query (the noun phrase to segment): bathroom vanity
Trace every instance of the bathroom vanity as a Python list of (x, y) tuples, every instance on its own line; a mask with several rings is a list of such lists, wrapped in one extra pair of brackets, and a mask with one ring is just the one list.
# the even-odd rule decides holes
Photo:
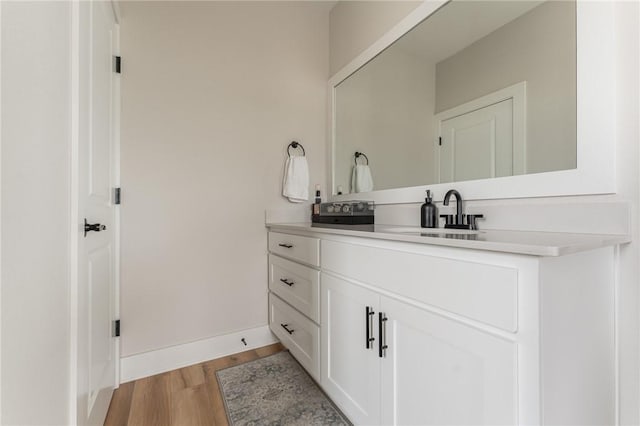
[[(538, 232), (437, 230), (377, 225), (371, 228), (319, 228), (304, 224), (270, 223), (270, 327), (354, 424), (436, 425), (443, 424), (563, 424), (616, 424), (621, 343), (616, 344), (616, 286), (619, 245), (630, 240), (624, 236)], [(387, 206), (385, 219), (393, 223), (410, 223), (409, 216), (390, 214), (391, 210), (406, 212), (405, 205), (420, 203), (427, 188), (437, 201), (446, 198), (452, 182), (464, 198), (503, 210), (510, 207), (500, 200), (616, 193), (616, 96), (605, 82), (616, 81), (615, 11), (611, 2), (578, 2), (424, 2), (329, 80), (329, 202), (364, 200)], [(507, 101), (506, 143), (496, 140), (493, 123), (503, 115), (487, 113), (486, 144), (477, 144), (476, 132), (466, 141), (450, 139), (459, 125), (448, 121), (489, 107)], [(582, 221), (582, 210), (568, 203), (555, 217), (531, 200), (531, 209), (518, 219), (525, 226), (538, 215), (565, 221), (553, 229), (600, 229), (600, 220)], [(366, 152), (374, 173), (375, 191), (344, 193), (354, 164), (354, 154)], [(567, 79), (561, 90), (535, 80), (550, 70), (552, 62)], [(551, 109), (536, 109), (537, 97), (546, 105), (557, 105), (555, 95), (568, 104), (564, 116), (554, 113), (552, 119), (542, 118)], [(482, 21), (488, 25), (478, 36), (457, 46), (457, 38)], [(430, 53), (422, 62), (407, 61), (405, 51)], [(530, 62), (516, 73), (505, 72), (506, 63), (521, 65), (523, 58)], [(542, 52), (569, 61), (565, 64), (535, 56)], [(487, 87), (462, 92), (463, 86), (490, 83)], [(491, 227), (507, 226), (504, 213)], [(470, 57), (488, 59), (471, 66)], [(438, 104), (446, 97), (458, 97), (445, 105)], [(552, 52), (562, 43), (569, 50)], [(509, 81), (496, 81), (497, 76), (509, 76)], [(481, 55), (475, 49), (481, 45), (487, 47)], [(551, 32), (549, 18), (558, 25)], [(540, 123), (553, 126), (534, 130)], [(542, 33), (525, 35), (531, 28)], [(525, 49), (522, 39), (532, 41)]]
[(616, 246), (629, 240), (623, 236), (615, 236), (503, 231), (462, 231), (375, 225), (369, 230), (317, 228), (307, 224), (270, 224), (269, 229), (270, 328), (354, 424), (613, 424), (615, 415), (614, 285)]

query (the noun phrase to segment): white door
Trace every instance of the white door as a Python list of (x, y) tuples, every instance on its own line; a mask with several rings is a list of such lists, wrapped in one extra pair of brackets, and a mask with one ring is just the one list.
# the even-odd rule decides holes
[(390, 425), (489, 425), (517, 424), (517, 383), (516, 344), (501, 339), (456, 322), (386, 297), (381, 297), (381, 310), (386, 316), (386, 355), (382, 362), (382, 423)]
[(440, 126), (441, 131), (440, 150), (440, 182), (444, 183), (513, 175), (513, 99), (508, 99), (498, 103), (441, 121)]
[[(116, 26), (111, 3), (99, 1), (80, 1), (78, 5), (79, 17), (79, 64), (78, 205), (79, 226), (78, 239), (78, 284), (77, 351), (77, 404), (76, 411), (78, 424), (103, 424), (116, 381), (116, 340), (114, 336), (116, 263), (115, 254), (115, 209), (112, 203), (112, 190), (115, 179), (115, 89), (114, 54), (117, 41)], [(96, 229), (85, 233), (84, 219)]]
[[(321, 349), (321, 383), (324, 390), (354, 424), (364, 424), (369, 425), (380, 424), (380, 359), (377, 352), (377, 321), (374, 317), (378, 314), (379, 294), (326, 274), (321, 275), (321, 330), (322, 336)], [(367, 349), (367, 335), (376, 340), (369, 341)]]

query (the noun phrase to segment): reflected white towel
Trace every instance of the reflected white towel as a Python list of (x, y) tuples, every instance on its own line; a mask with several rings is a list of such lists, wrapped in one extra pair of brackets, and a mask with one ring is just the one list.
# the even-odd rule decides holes
[(283, 196), (287, 197), (290, 202), (301, 203), (308, 200), (309, 196), (309, 179), (308, 164), (305, 156), (294, 156), (287, 158), (285, 166), (283, 185)]
[(351, 185), (351, 192), (357, 193), (364, 192), (368, 192), (373, 190), (373, 181), (371, 171), (369, 165), (363, 164), (358, 164), (353, 167)]

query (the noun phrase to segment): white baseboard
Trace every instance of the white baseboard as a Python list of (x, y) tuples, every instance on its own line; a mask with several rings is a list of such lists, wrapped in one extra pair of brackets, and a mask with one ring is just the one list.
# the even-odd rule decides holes
[[(124, 383), (146, 377), (236, 353), (276, 343), (278, 339), (271, 333), (270, 328), (266, 325), (261, 327), (243, 330), (238, 332), (214, 337), (207, 339), (148, 352), (125, 357), (120, 360), (120, 382)], [(246, 347), (241, 341), (242, 337), (247, 341)]]

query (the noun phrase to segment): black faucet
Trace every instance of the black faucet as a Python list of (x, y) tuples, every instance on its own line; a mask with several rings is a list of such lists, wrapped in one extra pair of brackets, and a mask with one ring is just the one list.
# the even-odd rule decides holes
[(483, 218), (482, 214), (466, 215), (467, 223), (465, 223), (465, 216), (463, 213), (463, 203), (462, 198), (459, 192), (453, 189), (445, 194), (443, 205), (448, 206), (452, 194), (456, 197), (456, 213), (455, 217), (452, 215), (439, 215), (446, 219), (445, 228), (475, 230), (477, 230), (476, 219)]
[(461, 196), (457, 190), (451, 189), (446, 193), (444, 198), (443, 205), (448, 206), (452, 194), (456, 197), (456, 215), (454, 225), (464, 225), (464, 216), (462, 212), (463, 211), (462, 200)]

